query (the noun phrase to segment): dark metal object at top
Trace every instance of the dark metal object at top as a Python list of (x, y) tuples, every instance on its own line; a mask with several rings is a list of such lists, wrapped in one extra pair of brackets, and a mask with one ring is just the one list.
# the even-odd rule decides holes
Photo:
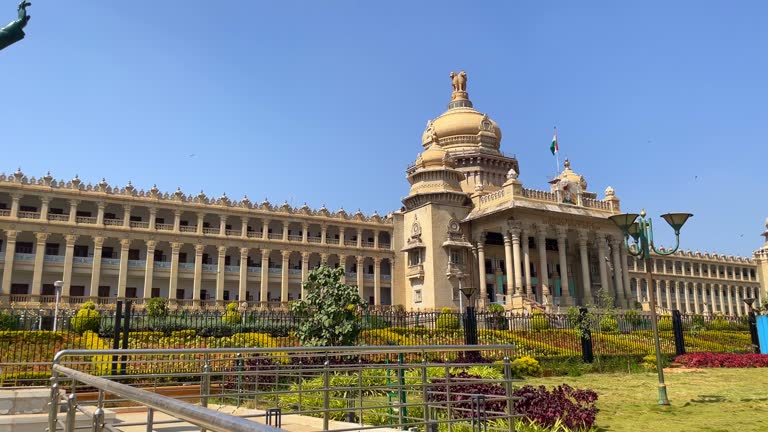
[(31, 16), (27, 14), (26, 8), (32, 4), (24, 0), (19, 5), (17, 9), (18, 11), (18, 19), (10, 23), (1, 29), (0, 30), (0, 50), (1, 50), (14, 43), (19, 41), (25, 37), (24, 28), (30, 20)]

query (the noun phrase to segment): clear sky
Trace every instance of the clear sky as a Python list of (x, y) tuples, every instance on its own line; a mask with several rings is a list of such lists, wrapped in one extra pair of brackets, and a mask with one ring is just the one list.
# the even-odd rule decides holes
[[(50, 170), (56, 178), (79, 178), (95, 183), (104, 177), (112, 184), (172, 190), (230, 196), (319, 207), (384, 213), (399, 208), (408, 188), (404, 171), (421, 149), (420, 138), (427, 121), (445, 111), (451, 91), (449, 71), (467, 70), (469, 94), (477, 109), (493, 117), (503, 130), (502, 150), (517, 155), (525, 187), (545, 189), (556, 164), (549, 150), (553, 126), (558, 126), (561, 153), (601, 197), (608, 184), (614, 187), (625, 211), (645, 209), (653, 216), (669, 211), (686, 211), (696, 214), (682, 231), (684, 248), (750, 256), (760, 245), (765, 216), (765, 130), (768, 118), (767, 2), (683, 1), (630, 2), (310, 1), (132, 1), (36, 0), (31, 8), (26, 39), (0, 52), (2, 171), (13, 172), (20, 165), (26, 174), (39, 176)], [(0, 1), (0, 20), (14, 20), (17, 0)], [(658, 219), (657, 235), (669, 246), (669, 228)]]

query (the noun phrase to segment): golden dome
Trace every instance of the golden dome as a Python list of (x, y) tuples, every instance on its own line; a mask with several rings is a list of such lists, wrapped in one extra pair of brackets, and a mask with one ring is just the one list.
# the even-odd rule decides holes
[[(437, 118), (428, 122), (422, 138), (422, 143), (424, 147), (437, 143), (442, 147), (449, 150), (468, 150), (484, 147), (498, 152), (502, 135), (501, 131), (497, 124), (485, 114), (474, 109), (466, 91), (466, 74), (462, 71), (459, 75), (451, 73), (454, 85), (454, 89), (449, 105), (449, 109)], [(460, 79), (464, 80), (456, 82)]]
[(565, 158), (564, 165), (564, 169), (557, 178), (561, 180), (565, 180), (571, 183), (579, 184), (584, 192), (587, 190), (587, 183), (584, 177), (571, 170), (569, 160)]
[(454, 167), (455, 165), (452, 158), (448, 154), (448, 153), (439, 146), (433, 144), (428, 147), (419, 157), (416, 164), (423, 168), (444, 167)]

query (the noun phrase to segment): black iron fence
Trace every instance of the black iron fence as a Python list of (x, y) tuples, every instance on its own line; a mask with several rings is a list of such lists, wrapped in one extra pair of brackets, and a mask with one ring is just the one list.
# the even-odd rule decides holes
[[(296, 334), (303, 319), (289, 311), (269, 310), (254, 310), (231, 313), (212, 311), (181, 311), (151, 316), (146, 310), (131, 312), (129, 320), (114, 311), (100, 311), (85, 319), (74, 311), (26, 310), (0, 310), (0, 385), (19, 379), (48, 376), (53, 355), (60, 349), (157, 348), (291, 347), (301, 346)], [(460, 345), (466, 343), (466, 325), (476, 324), (475, 335), (479, 345), (511, 345), (516, 355), (540, 358), (579, 358), (589, 361), (595, 356), (629, 355), (644, 356), (654, 353), (654, 342), (649, 314), (634, 311), (616, 312), (596, 312), (574, 309), (565, 314), (542, 314), (477, 312), (473, 320), (455, 311), (447, 312), (362, 311), (356, 320), (361, 330), (357, 336), (357, 345)], [(670, 355), (683, 352), (752, 352), (754, 348), (750, 335), (748, 318), (702, 315), (681, 315), (676, 314), (657, 317), (662, 352)]]

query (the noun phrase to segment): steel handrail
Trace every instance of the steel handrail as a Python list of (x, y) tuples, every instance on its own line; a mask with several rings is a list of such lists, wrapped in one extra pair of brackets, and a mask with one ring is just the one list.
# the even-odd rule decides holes
[(213, 432), (277, 432), (281, 429), (257, 423), (238, 417), (215, 411), (154, 393), (134, 388), (124, 384), (98, 377), (56, 364), (53, 368), (54, 373), (64, 375), (77, 381), (118, 396), (135, 401), (146, 406), (165, 413), (180, 419), (208, 429)]

